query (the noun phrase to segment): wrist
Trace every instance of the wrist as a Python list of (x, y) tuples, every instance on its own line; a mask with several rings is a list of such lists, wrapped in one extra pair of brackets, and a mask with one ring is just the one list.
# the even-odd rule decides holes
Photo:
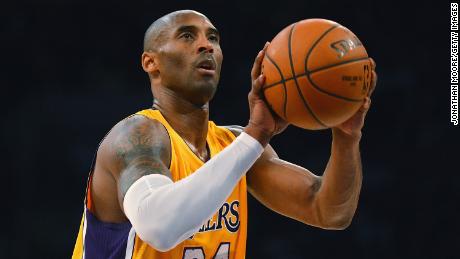
[(250, 122), (244, 129), (244, 132), (249, 135), (255, 139), (264, 147), (268, 144), (272, 136), (272, 134), (268, 133), (268, 132), (253, 125), (252, 126)]
[(346, 148), (355, 147), (359, 147), (359, 145), (362, 135), (361, 131), (353, 133), (354, 134), (348, 134), (339, 129), (333, 128), (332, 130), (333, 142), (341, 146), (348, 147)]

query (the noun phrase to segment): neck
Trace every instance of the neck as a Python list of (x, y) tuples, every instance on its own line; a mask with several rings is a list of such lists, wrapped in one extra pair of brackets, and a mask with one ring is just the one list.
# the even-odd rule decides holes
[(164, 87), (159, 91), (155, 91), (156, 97), (154, 101), (153, 107), (159, 110), (171, 126), (185, 141), (196, 155), (203, 160), (207, 160), (209, 156), (206, 146), (206, 139), (208, 130), (209, 112), (209, 107), (208, 103), (200, 106), (196, 105), (170, 90)]

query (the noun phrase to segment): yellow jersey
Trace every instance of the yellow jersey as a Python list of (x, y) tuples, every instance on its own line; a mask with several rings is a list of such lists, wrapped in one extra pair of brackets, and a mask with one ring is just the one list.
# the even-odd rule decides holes
[[(85, 202), (85, 210), (83, 215), (77, 240), (72, 258), (98, 259), (105, 258), (164, 259), (169, 258), (176, 259), (227, 259), (234, 258), (238, 259), (245, 258), (247, 231), (247, 195), (246, 178), (242, 177), (227, 200), (216, 212), (213, 217), (205, 221), (199, 231), (167, 252), (158, 251), (140, 239), (129, 222), (119, 224), (100, 222), (91, 212), (91, 199), (88, 186)], [(169, 169), (171, 171), (172, 179), (175, 182), (192, 174), (204, 164), (192, 151), (186, 143), (170, 125), (158, 110), (147, 109), (136, 113), (150, 119), (159, 121), (166, 129), (169, 135), (171, 146), (171, 161)], [(224, 127), (220, 127), (209, 121), (206, 141), (212, 158), (232, 142), (235, 138), (234, 134)], [(87, 183), (91, 181), (92, 169)]]

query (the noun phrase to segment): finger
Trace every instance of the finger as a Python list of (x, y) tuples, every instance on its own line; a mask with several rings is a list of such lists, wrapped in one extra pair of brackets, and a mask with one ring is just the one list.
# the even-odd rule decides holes
[(267, 41), (264, 46), (263, 51), (265, 52), (270, 44), (271, 43)]
[(371, 102), (371, 100), (368, 96), (367, 98), (366, 96), (365, 101), (363, 105), (363, 107), (366, 111), (367, 110), (370, 108)]
[(371, 80), (370, 87), (368, 95), (370, 97), (375, 89), (377, 82), (378, 78), (377, 74), (373, 69), (371, 72)]
[(266, 42), (263, 49), (260, 51), (259, 52), (254, 62), (253, 67), (251, 71), (251, 76), (252, 80), (254, 80), (260, 75), (261, 71), (261, 66), (263, 59), (265, 55), (265, 52), (269, 45), (269, 42)]
[(371, 103), (371, 99), (369, 97), (365, 97), (365, 98), (362, 105), (361, 106), (358, 111), (360, 113), (365, 113), (369, 110)]
[(370, 62), (371, 62), (371, 66), (372, 70), (375, 70), (376, 66), (376, 64), (373, 58), (369, 58)]
[(251, 76), (252, 80), (256, 80), (256, 79), (260, 74), (261, 66), (261, 62), (264, 54), (263, 50), (261, 50), (256, 57), (251, 71)]
[(262, 87), (264, 85), (265, 81), (265, 76), (262, 74), (261, 73), (253, 82), (251, 92), (252, 90), (252, 93), (258, 96), (260, 96)]

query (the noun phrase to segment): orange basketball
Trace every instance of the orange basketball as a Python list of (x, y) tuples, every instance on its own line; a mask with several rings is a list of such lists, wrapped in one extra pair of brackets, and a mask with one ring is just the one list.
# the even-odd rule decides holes
[(285, 28), (271, 41), (262, 64), (262, 73), (267, 77), (263, 89), (266, 100), (274, 112), (288, 122), (299, 127), (312, 130), (323, 129), (335, 126), (347, 120), (359, 109), (368, 93), (371, 79), (371, 63), (365, 48), (357, 37), (348, 29), (333, 21), (322, 19), (306, 19), (293, 24)]

